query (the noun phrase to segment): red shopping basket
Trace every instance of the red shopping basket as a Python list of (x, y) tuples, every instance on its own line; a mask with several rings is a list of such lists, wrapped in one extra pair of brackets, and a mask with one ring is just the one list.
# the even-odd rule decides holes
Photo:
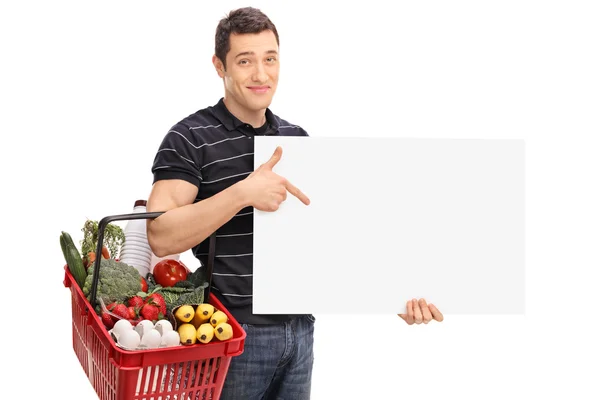
[(243, 351), (243, 347), (246, 334), (240, 325), (218, 299), (211, 292), (204, 300), (226, 314), (233, 329), (233, 337), (226, 341), (146, 350), (130, 351), (118, 347), (104, 326), (92, 305), (96, 303), (97, 282), (100, 263), (104, 229), (110, 221), (143, 218), (155, 218), (163, 213), (126, 214), (107, 217), (99, 222), (98, 244), (93, 283), (89, 302), (65, 265), (64, 286), (71, 289), (72, 307), (73, 349), (91, 384), (101, 400), (215, 400), (219, 399), (232, 357), (240, 355)]

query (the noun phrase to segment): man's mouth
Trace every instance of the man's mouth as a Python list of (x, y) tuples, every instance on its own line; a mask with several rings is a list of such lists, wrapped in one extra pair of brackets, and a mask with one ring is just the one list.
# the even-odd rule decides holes
[(265, 85), (261, 86), (251, 86), (247, 88), (253, 92), (259, 94), (266, 93), (270, 88), (269, 86)]

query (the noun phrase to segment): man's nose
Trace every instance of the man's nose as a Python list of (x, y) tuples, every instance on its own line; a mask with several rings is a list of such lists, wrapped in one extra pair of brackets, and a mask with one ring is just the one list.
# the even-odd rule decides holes
[(268, 79), (268, 75), (264, 67), (265, 66), (259, 65), (254, 69), (253, 79), (255, 82), (266, 83)]

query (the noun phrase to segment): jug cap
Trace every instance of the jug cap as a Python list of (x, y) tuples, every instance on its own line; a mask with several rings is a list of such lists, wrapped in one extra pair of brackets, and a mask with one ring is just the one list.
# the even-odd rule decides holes
[(146, 207), (147, 203), (147, 201), (145, 200), (136, 200), (134, 206), (134, 208), (140, 206)]

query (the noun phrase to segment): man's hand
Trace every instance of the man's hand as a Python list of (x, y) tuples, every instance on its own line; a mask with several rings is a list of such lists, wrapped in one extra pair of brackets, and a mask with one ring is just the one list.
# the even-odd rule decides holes
[(249, 204), (255, 208), (262, 211), (276, 211), (282, 202), (286, 200), (288, 192), (296, 197), (306, 205), (310, 204), (309, 198), (285, 178), (271, 171), (281, 158), (282, 154), (282, 148), (278, 146), (270, 159), (259, 167), (240, 183), (243, 189)]
[(442, 323), (443, 319), (443, 314), (432, 304), (427, 304), (426, 300), (421, 298), (418, 302), (416, 299), (409, 300), (406, 306), (407, 310), (407, 314), (398, 314), (399, 317), (406, 321), (407, 325), (419, 324), (423, 323), (428, 324), (432, 319)]

